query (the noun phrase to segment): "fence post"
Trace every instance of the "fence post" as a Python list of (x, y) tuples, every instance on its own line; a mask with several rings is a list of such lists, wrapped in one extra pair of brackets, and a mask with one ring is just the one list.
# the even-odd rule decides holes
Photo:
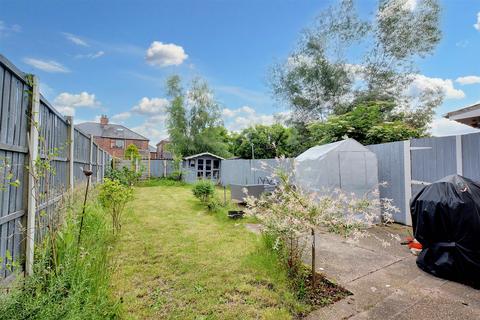
[[(89, 155), (89, 169), (91, 172), (93, 168), (92, 164), (93, 158), (93, 135), (90, 134), (89, 137), (90, 142)], [(91, 174), (88, 178), (90, 180), (90, 184), (92, 182), (91, 179)]]
[(148, 179), (152, 178), (151, 177), (151, 156), (149, 151), (148, 153)]
[(163, 177), (166, 178), (167, 176), (167, 163), (166, 159), (163, 159)]
[(68, 188), (71, 194), (72, 195), (73, 195), (74, 187), (74, 126), (73, 117), (71, 116), (67, 116), (66, 118), (68, 123), (67, 130), (67, 135), (69, 143), (69, 149), (67, 160), (68, 158), (68, 167), (67, 180)]
[(103, 149), (102, 151), (102, 177), (101, 181), (103, 182), (105, 177), (106, 167), (106, 153)]
[(28, 140), (29, 144), (29, 160), (28, 169), (29, 171), (27, 185), (27, 218), (26, 241), (25, 271), (27, 275), (33, 275), (35, 236), (36, 199), (35, 196), (36, 191), (35, 178), (35, 162), (38, 156), (38, 146), (39, 134), (38, 130), (40, 99), (38, 77), (33, 76), (31, 107), (30, 112), (31, 116)]
[(405, 205), (405, 220), (407, 225), (412, 225), (412, 222), (410, 212), (410, 201), (412, 194), (411, 171), (411, 144), (410, 140), (404, 141), (403, 147), (404, 149), (404, 171)]
[(462, 144), (462, 137), (461, 135), (457, 135), (456, 138), (456, 173), (459, 175), (463, 175), (463, 163)]
[(99, 165), (101, 156), (100, 158), (101, 151), (98, 145), (97, 144), (97, 149), (96, 166), (96, 182), (99, 183), (100, 181), (100, 165)]

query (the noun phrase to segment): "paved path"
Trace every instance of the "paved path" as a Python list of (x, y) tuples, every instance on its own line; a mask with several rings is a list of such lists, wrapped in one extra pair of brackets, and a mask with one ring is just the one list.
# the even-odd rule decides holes
[[(385, 248), (381, 246), (379, 241), (371, 238), (363, 239), (358, 243), (354, 244), (347, 243), (342, 237), (328, 233), (321, 233), (317, 240), (317, 261), (318, 271), (325, 273), (327, 277), (335, 281), (351, 291), (353, 295), (328, 307), (313, 312), (307, 319), (311, 320), (324, 319), (423, 319), (427, 320), (438, 319), (480, 319), (480, 290), (476, 290), (467, 286), (433, 277), (419, 269), (415, 262), (416, 257), (410, 254), (407, 248), (392, 240), (392, 245)], [(387, 240), (393, 232), (401, 235), (403, 239), (408, 234), (404, 227), (394, 226), (388, 228), (380, 227), (374, 228), (374, 234)]]

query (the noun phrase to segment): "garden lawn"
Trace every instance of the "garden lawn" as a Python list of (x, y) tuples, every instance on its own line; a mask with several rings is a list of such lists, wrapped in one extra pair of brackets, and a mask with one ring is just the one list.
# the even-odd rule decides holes
[(192, 194), (190, 186), (161, 186), (136, 187), (135, 198), (132, 204), (133, 210), (125, 219), (121, 233), (113, 251), (114, 272), (112, 285), (116, 296), (121, 299), (124, 318), (129, 319), (289, 319), (298, 314), (307, 312), (310, 308), (299, 301), (289, 289), (285, 271), (281, 267), (272, 253), (265, 249), (259, 236), (247, 231), (243, 221), (233, 221), (228, 219), (225, 212), (209, 213)]

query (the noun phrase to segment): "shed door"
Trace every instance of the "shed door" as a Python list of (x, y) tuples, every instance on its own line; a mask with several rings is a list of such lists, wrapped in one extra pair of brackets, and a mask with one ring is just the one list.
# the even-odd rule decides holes
[(356, 152), (347, 151), (338, 153), (339, 157), (340, 184), (340, 188), (346, 191), (353, 192), (358, 192), (363, 194), (368, 191), (367, 179), (366, 174), (366, 161), (364, 152)]

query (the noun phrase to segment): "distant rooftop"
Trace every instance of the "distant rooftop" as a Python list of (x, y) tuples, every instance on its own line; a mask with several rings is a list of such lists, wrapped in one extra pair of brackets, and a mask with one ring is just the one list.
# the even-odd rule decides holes
[(114, 124), (109, 124), (107, 116), (102, 116), (100, 123), (92, 122), (86, 122), (75, 125), (78, 128), (84, 132), (92, 135), (96, 137), (102, 137), (118, 139), (144, 140), (149, 140), (149, 139), (133, 131), (122, 125)]
[(465, 124), (475, 128), (480, 128), (480, 103), (472, 105), (447, 113), (444, 117), (448, 119), (453, 120)]

